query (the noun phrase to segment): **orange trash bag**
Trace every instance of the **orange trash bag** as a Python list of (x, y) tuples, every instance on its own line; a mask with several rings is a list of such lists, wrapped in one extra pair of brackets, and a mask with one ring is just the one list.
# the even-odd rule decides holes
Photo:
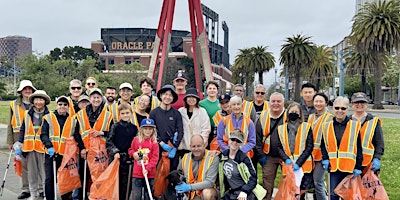
[(216, 136), (215, 139), (214, 137), (210, 144), (210, 150), (215, 150), (219, 151), (220, 150), (219, 145), (217, 141), (217, 140)]
[(381, 181), (378, 176), (374, 173), (374, 171), (370, 169), (372, 165), (369, 165), (365, 174), (362, 178), (362, 184), (364, 188), (366, 191), (367, 200), (389, 200), (389, 198), (385, 189)]
[[(89, 199), (92, 200), (102, 199), (113, 200), (118, 200), (119, 198), (119, 172), (120, 158), (119, 154), (114, 155), (114, 159), (103, 173), (98, 177), (96, 181), (94, 181), (90, 189), (90, 194)], [(123, 187), (127, 187), (125, 186), (120, 186)]]
[(93, 137), (91, 132), (90, 137), (90, 148), (87, 154), (87, 161), (91, 176), (93, 182), (105, 171), (108, 165), (108, 157), (106, 147), (104, 142), (102, 142), (102, 138), (99, 136), (97, 137)]
[[(289, 165), (283, 164), (282, 166), (282, 170), (286, 172), (286, 175), (282, 175), (278, 188), (278, 192), (276, 194), (274, 199), (277, 200), (295, 200), (299, 198), (299, 196), (300, 192), (299, 187), (296, 186), (296, 182), (294, 173), (293, 169), (293, 165)], [(267, 192), (271, 192), (273, 191), (269, 191)]]
[(163, 195), (166, 189), (168, 184), (168, 179), (167, 181), (166, 177), (170, 172), (170, 161), (168, 157), (168, 152), (162, 152), (162, 157), (159, 163), (158, 162), (157, 170), (154, 181), (154, 196), (157, 197), (158, 197)]
[(337, 186), (334, 191), (335, 194), (339, 195), (342, 199), (349, 200), (362, 200), (366, 199), (366, 192), (363, 186), (362, 185), (362, 181), (360, 176), (353, 178), (353, 174), (349, 174), (351, 175), (346, 176)]
[(65, 144), (65, 150), (61, 164), (57, 171), (57, 182), (61, 196), (62, 195), (72, 191), (77, 188), (81, 188), (81, 184), (79, 175), (77, 167), (77, 163), (78, 159), (76, 154), (77, 146), (75, 141), (73, 137), (71, 137), (66, 139)]
[(21, 160), (18, 160), (15, 156), (14, 159), (14, 169), (16, 174), (20, 177), (22, 177), (22, 164)]

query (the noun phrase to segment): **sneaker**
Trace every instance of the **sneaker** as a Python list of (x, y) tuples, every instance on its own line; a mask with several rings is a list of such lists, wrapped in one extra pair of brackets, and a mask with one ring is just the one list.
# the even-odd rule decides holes
[(29, 192), (23, 192), (16, 198), (21, 199), (25, 199), (31, 196)]

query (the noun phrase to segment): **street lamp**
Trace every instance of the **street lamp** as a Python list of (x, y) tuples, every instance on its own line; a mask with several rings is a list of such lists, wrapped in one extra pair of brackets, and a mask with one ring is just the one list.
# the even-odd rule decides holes
[(275, 73), (275, 77), (274, 88), (274, 92), (276, 92), (277, 88), (277, 83), (276, 79), (277, 75), (277, 68), (274, 69)]

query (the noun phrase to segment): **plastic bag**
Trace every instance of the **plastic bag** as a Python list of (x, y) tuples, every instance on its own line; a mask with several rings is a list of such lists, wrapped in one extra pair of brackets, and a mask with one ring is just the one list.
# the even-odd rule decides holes
[(366, 192), (363, 186), (362, 185), (362, 181), (360, 176), (353, 178), (353, 174), (349, 174), (351, 175), (346, 176), (337, 186), (334, 191), (335, 194), (339, 195), (342, 199), (349, 200), (361, 200), (366, 199)]
[(14, 170), (16, 174), (20, 177), (22, 177), (22, 164), (21, 160), (19, 160), (16, 158), (14, 158)]
[(170, 161), (168, 158), (168, 152), (162, 152), (162, 157), (157, 167), (157, 170), (154, 181), (154, 196), (157, 197), (162, 196), (164, 193), (166, 189), (168, 184), (168, 179), (167, 181), (166, 177), (170, 172)]
[(93, 182), (105, 171), (108, 165), (108, 157), (106, 148), (105, 144), (101, 141), (101, 137), (93, 137), (91, 133), (90, 140), (90, 148), (87, 154), (87, 160), (91, 176)]
[(278, 187), (278, 191), (275, 196), (274, 200), (295, 200), (299, 198), (300, 193), (300, 189), (296, 185), (295, 175), (293, 169), (293, 165), (289, 165), (283, 164), (282, 166), (282, 170), (285, 170), (286, 174), (282, 176), (281, 180)]
[(77, 146), (75, 141), (73, 137), (71, 137), (66, 139), (65, 144), (65, 149), (61, 165), (60, 166), (57, 171), (57, 182), (60, 193), (62, 195), (72, 191), (77, 188), (81, 188), (81, 184), (79, 175), (77, 167), (77, 163), (78, 159), (76, 154)]
[(374, 172), (374, 171), (369, 168), (371, 168), (371, 164), (370, 166), (366, 168), (367, 170), (365, 174), (362, 178), (362, 184), (364, 188), (366, 191), (367, 200), (388, 200), (389, 198), (385, 189), (382, 183), (379, 178)]
[(116, 154), (113, 161), (102, 174), (98, 177), (96, 181), (93, 182), (92, 186), (91, 186), (89, 199), (92, 200), (103, 199), (118, 200), (119, 198), (119, 172), (120, 158), (119, 154)]

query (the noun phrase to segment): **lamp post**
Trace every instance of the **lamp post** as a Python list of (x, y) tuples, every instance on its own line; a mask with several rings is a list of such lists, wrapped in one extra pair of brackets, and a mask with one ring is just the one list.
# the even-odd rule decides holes
[(288, 66), (286, 66), (285, 71), (285, 101), (288, 101), (289, 99), (289, 93), (288, 89), (289, 85), (288, 78)]
[(343, 49), (340, 52), (340, 70), (339, 87), (339, 96), (344, 96), (344, 69), (343, 54), (344, 54)]
[(275, 75), (274, 88), (274, 92), (278, 91), (277, 90), (277, 83), (276, 79), (277, 73), (277, 68), (275, 68), (274, 71), (275, 71)]

